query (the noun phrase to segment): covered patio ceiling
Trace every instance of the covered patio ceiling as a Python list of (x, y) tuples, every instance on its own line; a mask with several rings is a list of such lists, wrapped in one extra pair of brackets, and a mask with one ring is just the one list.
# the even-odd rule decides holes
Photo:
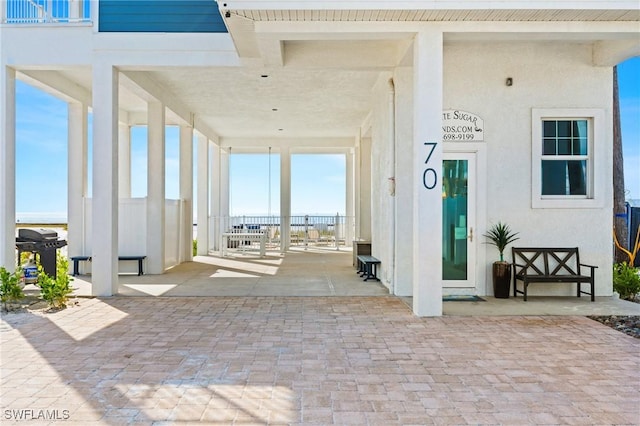
[[(637, 33), (640, 10), (628, 1), (610, 1), (611, 10), (598, 9), (596, 1), (590, 9), (574, 10), (551, 7), (548, 2), (521, 2), (524, 7), (501, 10), (482, 8), (479, 2), (367, 2), (369, 9), (355, 10), (351, 7), (365, 2), (308, 1), (307, 10), (280, 10), (283, 2), (236, 0), (218, 3), (233, 42), (228, 45), (237, 52), (237, 62), (231, 66), (204, 66), (123, 68), (120, 89), (121, 119), (132, 125), (145, 124), (149, 86), (162, 95), (168, 107), (167, 124), (194, 124), (210, 138), (246, 140), (287, 139), (304, 139), (324, 140), (348, 139), (354, 141), (371, 110), (372, 89), (379, 78), (388, 76), (396, 66), (411, 66), (413, 60), (412, 41), (416, 30), (427, 21), (449, 25), (444, 33), (444, 44), (477, 42), (490, 40), (509, 43), (524, 41), (586, 43), (594, 46), (594, 61), (608, 66), (623, 58), (640, 54), (640, 43)], [(24, 70), (21, 77), (43, 88), (49, 82), (62, 81), (72, 83), (73, 91), (91, 100), (91, 67), (53, 70)], [(531, 3), (545, 3), (546, 7), (535, 11)], [(411, 6), (435, 4), (431, 10)], [(584, 21), (591, 21), (596, 27), (583, 26)], [(402, 10), (391, 8), (401, 3), (405, 6)], [(477, 8), (465, 8), (463, 4), (476, 4)], [(610, 21), (618, 21), (613, 31)]]

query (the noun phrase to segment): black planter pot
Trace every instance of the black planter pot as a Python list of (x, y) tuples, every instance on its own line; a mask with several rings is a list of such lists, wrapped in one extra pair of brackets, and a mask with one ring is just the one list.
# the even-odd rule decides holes
[(511, 282), (511, 265), (506, 262), (493, 262), (493, 276), (494, 296), (497, 298), (509, 298)]

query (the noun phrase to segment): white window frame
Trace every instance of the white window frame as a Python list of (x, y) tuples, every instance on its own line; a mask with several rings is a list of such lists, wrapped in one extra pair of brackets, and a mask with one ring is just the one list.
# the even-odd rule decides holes
[[(532, 208), (599, 208), (604, 207), (605, 182), (606, 170), (603, 170), (607, 163), (606, 149), (608, 145), (605, 138), (605, 112), (601, 109), (579, 109), (532, 108), (532, 163), (531, 167), (532, 173), (532, 183), (531, 188)], [(570, 195), (562, 196), (542, 196), (543, 126), (544, 120), (587, 120), (588, 124), (587, 179), (587, 197)]]

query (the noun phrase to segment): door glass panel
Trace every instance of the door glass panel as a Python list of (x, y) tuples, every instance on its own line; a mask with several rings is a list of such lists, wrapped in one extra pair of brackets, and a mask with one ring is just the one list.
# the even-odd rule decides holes
[(467, 247), (468, 223), (468, 160), (443, 160), (443, 177), (442, 181), (443, 193), (443, 240), (442, 244), (443, 260), (443, 280), (466, 280), (468, 275)]

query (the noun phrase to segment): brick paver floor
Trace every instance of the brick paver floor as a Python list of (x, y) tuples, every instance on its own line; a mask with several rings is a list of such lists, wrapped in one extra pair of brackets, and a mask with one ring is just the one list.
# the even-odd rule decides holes
[(58, 424), (190, 424), (354, 424), (358, 425), (435, 424), (587, 424), (591, 425), (640, 424), (640, 341), (583, 317), (459, 317), (417, 318), (397, 297), (281, 297), (137, 298), (81, 299), (79, 306), (48, 314), (23, 313), (3, 315), (1, 333), (1, 424), (45, 424), (47, 415)]

